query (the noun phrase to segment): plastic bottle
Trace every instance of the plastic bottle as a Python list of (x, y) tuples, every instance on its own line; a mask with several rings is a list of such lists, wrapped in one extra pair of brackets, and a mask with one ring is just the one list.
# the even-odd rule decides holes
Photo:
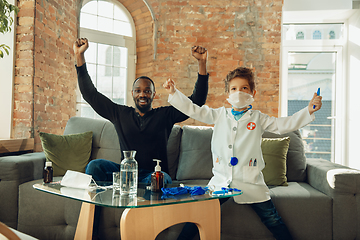
[(138, 164), (134, 157), (135, 157), (136, 151), (123, 151), (124, 155), (124, 159), (121, 161), (120, 168), (120, 194), (123, 195), (136, 195), (137, 193), (138, 179)]
[(46, 162), (45, 165), (44, 172), (43, 170), (44, 183), (49, 183), (53, 181), (53, 171), (52, 162)]
[(157, 161), (157, 165), (155, 167), (155, 173), (154, 171), (151, 175), (151, 191), (154, 192), (161, 192), (161, 188), (165, 187), (164, 186), (164, 175), (161, 171), (161, 168), (159, 164), (160, 160), (153, 159), (155, 160), (152, 161)]

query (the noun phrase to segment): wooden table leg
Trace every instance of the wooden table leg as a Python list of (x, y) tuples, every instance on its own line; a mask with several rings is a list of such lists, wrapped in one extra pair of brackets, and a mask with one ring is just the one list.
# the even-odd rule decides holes
[(209, 200), (192, 202), (141, 208), (129, 208), (124, 211), (121, 218), (120, 223), (121, 239), (124, 240), (154, 240), (159, 233), (165, 229), (173, 225), (184, 222), (193, 222), (198, 226), (201, 240), (220, 239), (220, 205), (218, 199)]
[(0, 239), (17, 240), (21, 240), (20, 237), (17, 236), (8, 226), (1, 222), (0, 223)]
[(95, 207), (95, 206), (96, 205), (85, 202), (83, 202), (81, 208), (80, 214), (78, 220), (76, 231), (74, 238), (74, 240), (91, 240), (92, 238), (93, 226)]

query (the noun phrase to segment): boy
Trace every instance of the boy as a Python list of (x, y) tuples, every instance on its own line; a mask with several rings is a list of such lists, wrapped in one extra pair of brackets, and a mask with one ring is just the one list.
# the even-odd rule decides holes
[[(223, 187), (240, 188), (245, 194), (234, 197), (235, 202), (239, 204), (250, 204), (263, 222), (273, 234), (276, 239), (292, 239), (290, 233), (278, 214), (271, 200), (269, 190), (265, 183), (264, 178), (261, 171), (265, 166), (261, 150), (261, 141), (263, 132), (267, 131), (279, 134), (282, 134), (296, 130), (304, 126), (313, 121), (315, 117), (313, 113), (321, 108), (322, 102), (322, 98), (315, 93), (308, 106), (296, 113), (292, 116), (280, 118), (271, 117), (256, 110), (251, 110), (252, 106), (250, 105), (253, 101), (256, 94), (254, 77), (251, 69), (240, 67), (228, 73), (225, 80), (225, 89), (229, 94), (228, 102), (232, 105), (232, 108), (221, 107), (216, 109), (212, 109), (205, 105), (201, 107), (195, 105), (180, 92), (175, 87), (175, 83), (169, 79), (163, 85), (170, 95), (168, 100), (171, 105), (190, 117), (208, 124), (214, 124), (214, 127), (211, 145), (213, 160), (213, 176), (208, 184), (218, 190)], [(186, 233), (192, 235), (194, 231), (194, 226), (187, 225), (180, 236)], [(189, 235), (186, 238), (191, 239)]]

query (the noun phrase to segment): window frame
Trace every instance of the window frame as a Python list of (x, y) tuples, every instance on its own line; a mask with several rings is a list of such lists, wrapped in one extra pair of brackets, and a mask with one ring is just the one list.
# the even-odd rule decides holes
[[(279, 116), (283, 117), (287, 116), (288, 109), (287, 104), (288, 99), (287, 96), (288, 52), (337, 52), (336, 67), (336, 92), (335, 115), (329, 117), (334, 125), (334, 130), (332, 138), (334, 139), (332, 150), (332, 154), (331, 161), (340, 164), (345, 164), (346, 146), (345, 147), (346, 134), (345, 117), (346, 105), (345, 107), (346, 99), (346, 78), (345, 74), (346, 70), (346, 54), (345, 56), (346, 42), (347, 38), (345, 37), (341, 39), (323, 39), (320, 41), (315, 39), (307, 40), (286, 40), (283, 35), (281, 51), (281, 62), (280, 67), (281, 71), (280, 78), (280, 89)], [(347, 25), (345, 21), (344, 24), (344, 37), (347, 36)], [(287, 22), (282, 24), (288, 24)]]
[[(132, 106), (133, 104), (131, 95), (132, 83), (135, 79), (136, 63), (136, 34), (135, 25), (132, 17), (126, 8), (122, 4), (109, 0), (105, 0), (115, 5), (116, 5), (123, 10), (129, 19), (132, 29), (132, 37), (105, 32), (100, 31), (86, 28), (79, 27), (79, 31), (80, 37), (87, 38), (89, 42), (93, 42), (115, 46), (124, 47), (128, 49), (128, 56), (127, 77), (125, 87), (124, 105)], [(76, 94), (76, 108), (77, 116), (81, 116), (81, 104), (88, 104), (81, 101), (81, 94), (79, 89), (77, 85)], [(83, 2), (82, 6), (83, 6), (93, 0), (88, 0)]]

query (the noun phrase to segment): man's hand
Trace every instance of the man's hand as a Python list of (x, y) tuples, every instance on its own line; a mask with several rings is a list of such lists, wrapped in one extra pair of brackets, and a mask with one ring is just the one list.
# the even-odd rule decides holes
[(73, 48), (76, 60), (77, 66), (79, 67), (85, 63), (85, 60), (84, 53), (88, 48), (89, 47), (88, 40), (85, 38), (79, 38), (74, 42), (73, 47)]
[(206, 66), (207, 56), (207, 52), (206, 48), (199, 46), (193, 46), (191, 49), (193, 57), (198, 60), (199, 68), (199, 74), (202, 75), (206, 75), (207, 73)]
[(175, 82), (173, 80), (169, 79), (163, 84), (163, 86), (169, 94), (174, 94), (175, 92)]
[(193, 46), (191, 49), (192, 53), (193, 54), (191, 55), (199, 61), (206, 61), (207, 59), (207, 52), (206, 48), (199, 46)]
[(322, 104), (322, 97), (317, 95), (317, 93), (314, 93), (313, 97), (309, 103), (308, 108), (310, 114), (311, 114), (317, 111), (321, 108)]

